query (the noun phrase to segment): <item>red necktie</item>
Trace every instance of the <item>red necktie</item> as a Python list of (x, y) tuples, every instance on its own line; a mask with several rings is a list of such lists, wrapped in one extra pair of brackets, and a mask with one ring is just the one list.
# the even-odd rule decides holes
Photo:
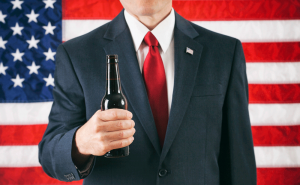
[(161, 148), (163, 145), (165, 136), (167, 128), (168, 120), (168, 101), (167, 90), (166, 77), (163, 62), (160, 55), (158, 47), (158, 42), (154, 35), (149, 31), (144, 38), (145, 43), (149, 46), (149, 50), (144, 62), (143, 67), (143, 75), (147, 91), (148, 97), (152, 112), (155, 122), (160, 142)]

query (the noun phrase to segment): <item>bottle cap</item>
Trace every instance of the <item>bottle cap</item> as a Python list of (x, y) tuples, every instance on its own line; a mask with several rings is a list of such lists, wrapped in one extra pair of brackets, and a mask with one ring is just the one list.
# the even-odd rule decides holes
[(118, 62), (117, 58), (118, 60), (118, 55), (114, 54), (109, 54), (111, 55), (106, 55), (107, 64), (108, 63), (114, 63)]

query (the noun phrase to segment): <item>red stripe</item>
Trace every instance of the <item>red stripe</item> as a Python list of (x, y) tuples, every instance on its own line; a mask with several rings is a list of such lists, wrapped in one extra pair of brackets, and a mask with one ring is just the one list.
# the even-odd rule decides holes
[(300, 103), (300, 84), (249, 84), (249, 103)]
[[(41, 167), (30, 167), (26, 168), (0, 168), (0, 184), (21, 184), (19, 185), (26, 184), (46, 185), (74, 184), (72, 185), (78, 184), (82, 184), (82, 181), (66, 182), (59, 181), (55, 179), (51, 178), (44, 173)], [(272, 184), (281, 185), (300, 185), (300, 168), (257, 168), (257, 185), (274, 185)]]
[[(252, 130), (254, 142), (255, 146), (281, 146), (285, 145), (289, 146), (300, 145), (300, 133), (300, 126), (252, 126)], [(45, 130), (47, 125), (32, 125), (28, 126), (0, 126), (0, 133), (1, 137), (0, 141), (0, 145), (37, 145), (40, 141)]]
[(243, 43), (243, 48), (245, 56), (247, 62), (287, 62), (300, 61), (300, 42), (272, 42), (268, 43)]
[(252, 131), (254, 146), (300, 146), (300, 125), (296, 125), (292, 126), (252, 126)]
[(45, 131), (47, 126), (47, 124), (42, 124), (40, 125), (1, 125), (0, 128), (0, 145), (36, 145), (40, 142)]
[(79, 0), (62, 0), (62, 15), (63, 19), (112, 19), (118, 15), (119, 14), (123, 7), (120, 2), (119, 0), (88, 0), (90, 1), (83, 0), (77, 1)]
[[(300, 2), (296, 0), (246, 0), (233, 0), (213, 1), (209, 0), (195, 1), (197, 0), (192, 1), (177, 0), (179, 1), (173, 1), (173, 7), (182, 16), (190, 20), (262, 20), (269, 20), (275, 19), (279, 20), (290, 19), (300, 19)], [(63, 0), (63, 19), (113, 19), (123, 8), (119, 1), (120, 0), (91, 0), (87, 1), (81, 0), (82, 1), (72, 0)]]
[(57, 185), (64, 184), (81, 185), (83, 181), (66, 182), (60, 181), (50, 177), (43, 171), (42, 167), (28, 167), (24, 168), (0, 168), (0, 184), (6, 185), (9, 184), (16, 184), (20, 185), (25, 184), (46, 185)]
[[(21, 184), (19, 185), (26, 184), (47, 185), (74, 184), (72, 185), (78, 184), (82, 184), (82, 181), (66, 182), (59, 181), (55, 179), (51, 178), (44, 173), (41, 167), (30, 167), (26, 168), (0, 168), (0, 184)], [(257, 168), (257, 185), (274, 185), (272, 184), (281, 185), (300, 185), (300, 168)]]
[(257, 168), (257, 185), (299, 185), (300, 183), (300, 168)]
[(174, 9), (181, 15), (186, 18), (190, 20), (252, 20), (281, 19), (296, 19), (300, 18), (300, 5), (299, 1), (291, 0), (254, 0), (233, 0), (213, 1), (209, 0), (197, 1), (174, 1), (173, 4)]

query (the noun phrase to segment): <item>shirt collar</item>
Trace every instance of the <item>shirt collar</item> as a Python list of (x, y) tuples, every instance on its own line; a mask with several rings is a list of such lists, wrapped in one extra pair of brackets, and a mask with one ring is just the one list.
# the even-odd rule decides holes
[[(161, 22), (151, 31), (158, 41), (164, 53), (166, 52), (168, 48), (173, 37), (173, 33), (175, 24), (175, 17), (174, 10), (172, 7), (171, 13)], [(125, 19), (130, 30), (133, 40), (134, 46), (136, 51), (138, 50), (144, 38), (148, 31), (150, 31), (148, 28), (131, 15), (125, 10), (124, 13)]]

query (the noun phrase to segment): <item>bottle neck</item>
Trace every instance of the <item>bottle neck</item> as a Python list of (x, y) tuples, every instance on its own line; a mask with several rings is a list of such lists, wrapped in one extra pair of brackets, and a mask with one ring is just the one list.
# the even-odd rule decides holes
[(119, 71), (118, 63), (116, 62), (109, 62), (111, 63), (107, 63), (106, 78), (106, 94), (120, 94), (121, 92), (121, 87)]

